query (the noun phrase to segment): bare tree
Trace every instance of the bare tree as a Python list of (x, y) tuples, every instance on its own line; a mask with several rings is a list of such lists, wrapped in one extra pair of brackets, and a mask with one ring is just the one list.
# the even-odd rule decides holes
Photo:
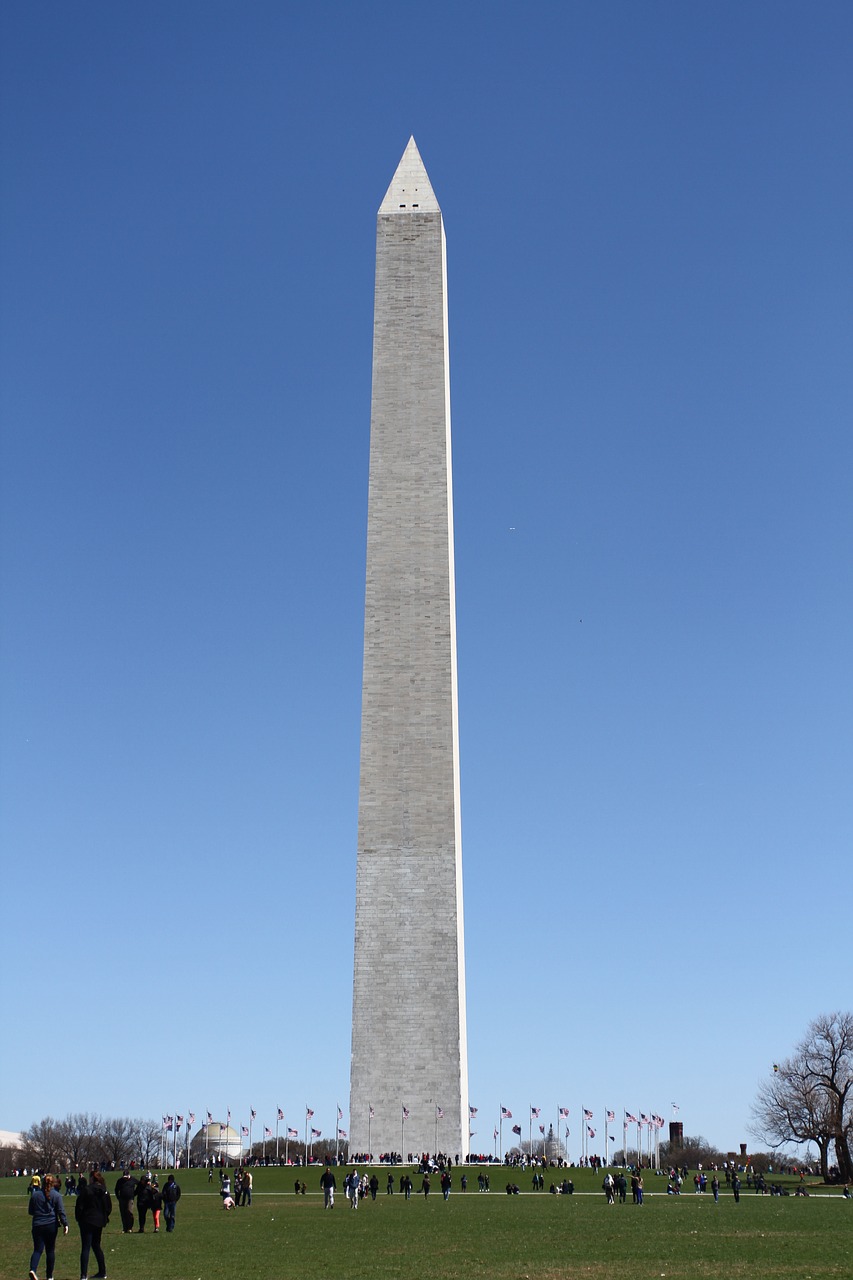
[(60, 1123), (48, 1116), (34, 1124), (22, 1133), (22, 1154), (26, 1164), (45, 1173), (58, 1169), (62, 1152)]
[(772, 1077), (761, 1085), (752, 1112), (751, 1131), (776, 1148), (787, 1143), (815, 1142), (819, 1152), (822, 1177), (827, 1180), (830, 1174), (830, 1147), (834, 1144), (839, 1176), (847, 1182), (853, 1175), (850, 1146), (853, 1133), (853, 1015), (836, 1013), (815, 1018), (792, 1056), (775, 1065)]
[(137, 1118), (131, 1122), (133, 1129), (133, 1140), (136, 1153), (135, 1157), (144, 1168), (159, 1164), (162, 1138), (162, 1125), (152, 1120), (145, 1120)]
[(94, 1157), (97, 1150), (102, 1123), (98, 1116), (85, 1113), (74, 1113), (68, 1115), (58, 1126), (59, 1139), (61, 1148), (61, 1156), (66, 1169), (75, 1169), (84, 1168)]
[(118, 1167), (127, 1163), (135, 1156), (135, 1126), (133, 1121), (125, 1117), (107, 1119), (103, 1124), (100, 1132), (99, 1151), (100, 1157), (109, 1164)]

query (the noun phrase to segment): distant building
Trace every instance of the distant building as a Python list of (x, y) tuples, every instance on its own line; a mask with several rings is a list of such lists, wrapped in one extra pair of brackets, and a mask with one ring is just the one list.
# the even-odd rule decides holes
[(202, 1165), (211, 1160), (230, 1164), (240, 1160), (243, 1148), (242, 1139), (235, 1128), (217, 1122), (211, 1122), (200, 1130), (193, 1138), (190, 1145), (192, 1164)]
[(671, 1148), (681, 1150), (684, 1144), (684, 1138), (683, 1123), (679, 1121), (671, 1121), (669, 1124), (669, 1140)]

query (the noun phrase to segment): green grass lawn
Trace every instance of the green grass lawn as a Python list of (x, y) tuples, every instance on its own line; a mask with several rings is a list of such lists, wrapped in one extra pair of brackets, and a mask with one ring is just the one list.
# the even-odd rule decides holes
[[(383, 1194), (352, 1212), (339, 1189), (334, 1211), (324, 1211), (319, 1186), (320, 1169), (302, 1170), (309, 1192), (304, 1198), (293, 1195), (294, 1170), (258, 1170), (252, 1207), (224, 1213), (216, 1187), (201, 1170), (178, 1175), (183, 1189), (174, 1234), (121, 1235), (116, 1209), (104, 1240), (110, 1280), (209, 1280), (271, 1277), (286, 1280), (476, 1280), (556, 1280), (561, 1277), (690, 1280), (820, 1280), (853, 1277), (853, 1202), (843, 1201), (838, 1190), (816, 1189), (809, 1198), (756, 1196), (745, 1191), (738, 1206), (725, 1192), (716, 1206), (711, 1195), (666, 1197), (664, 1179), (646, 1178), (646, 1204), (607, 1207), (597, 1175), (571, 1170), (578, 1193), (573, 1198), (530, 1192), (530, 1173), (513, 1175), (525, 1194), (512, 1198), (503, 1193), (507, 1172), (492, 1167), (490, 1195), (477, 1192), (475, 1170), (466, 1195), (458, 1191), (459, 1171), (454, 1171), (454, 1190), (447, 1204), (435, 1190), (427, 1201)], [(25, 1280), (31, 1245), (23, 1182), (0, 1179), (0, 1278)], [(73, 1201), (67, 1201), (71, 1230), (58, 1244), (55, 1280), (79, 1280), (79, 1234), (73, 1222)]]

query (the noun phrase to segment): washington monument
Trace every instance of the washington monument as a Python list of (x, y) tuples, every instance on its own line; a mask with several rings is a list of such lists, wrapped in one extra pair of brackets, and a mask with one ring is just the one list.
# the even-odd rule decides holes
[(415, 143), (411, 138), (378, 212), (377, 232), (354, 969), (349, 1151), (355, 1153), (444, 1151), (454, 1157), (468, 1152), (468, 1091), (464, 964), (446, 264), (442, 215)]

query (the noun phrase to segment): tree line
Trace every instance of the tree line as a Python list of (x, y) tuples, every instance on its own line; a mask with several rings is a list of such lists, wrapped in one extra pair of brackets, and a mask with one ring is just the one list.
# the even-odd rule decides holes
[(24, 1167), (48, 1172), (82, 1169), (94, 1163), (117, 1167), (134, 1162), (144, 1167), (156, 1164), (161, 1149), (162, 1125), (156, 1121), (124, 1117), (116, 1118), (102, 1117), (87, 1113), (72, 1113), (60, 1120), (47, 1115), (21, 1134), (21, 1143), (15, 1148), (6, 1147), (0, 1150), (0, 1173), (7, 1174), (14, 1168)]

